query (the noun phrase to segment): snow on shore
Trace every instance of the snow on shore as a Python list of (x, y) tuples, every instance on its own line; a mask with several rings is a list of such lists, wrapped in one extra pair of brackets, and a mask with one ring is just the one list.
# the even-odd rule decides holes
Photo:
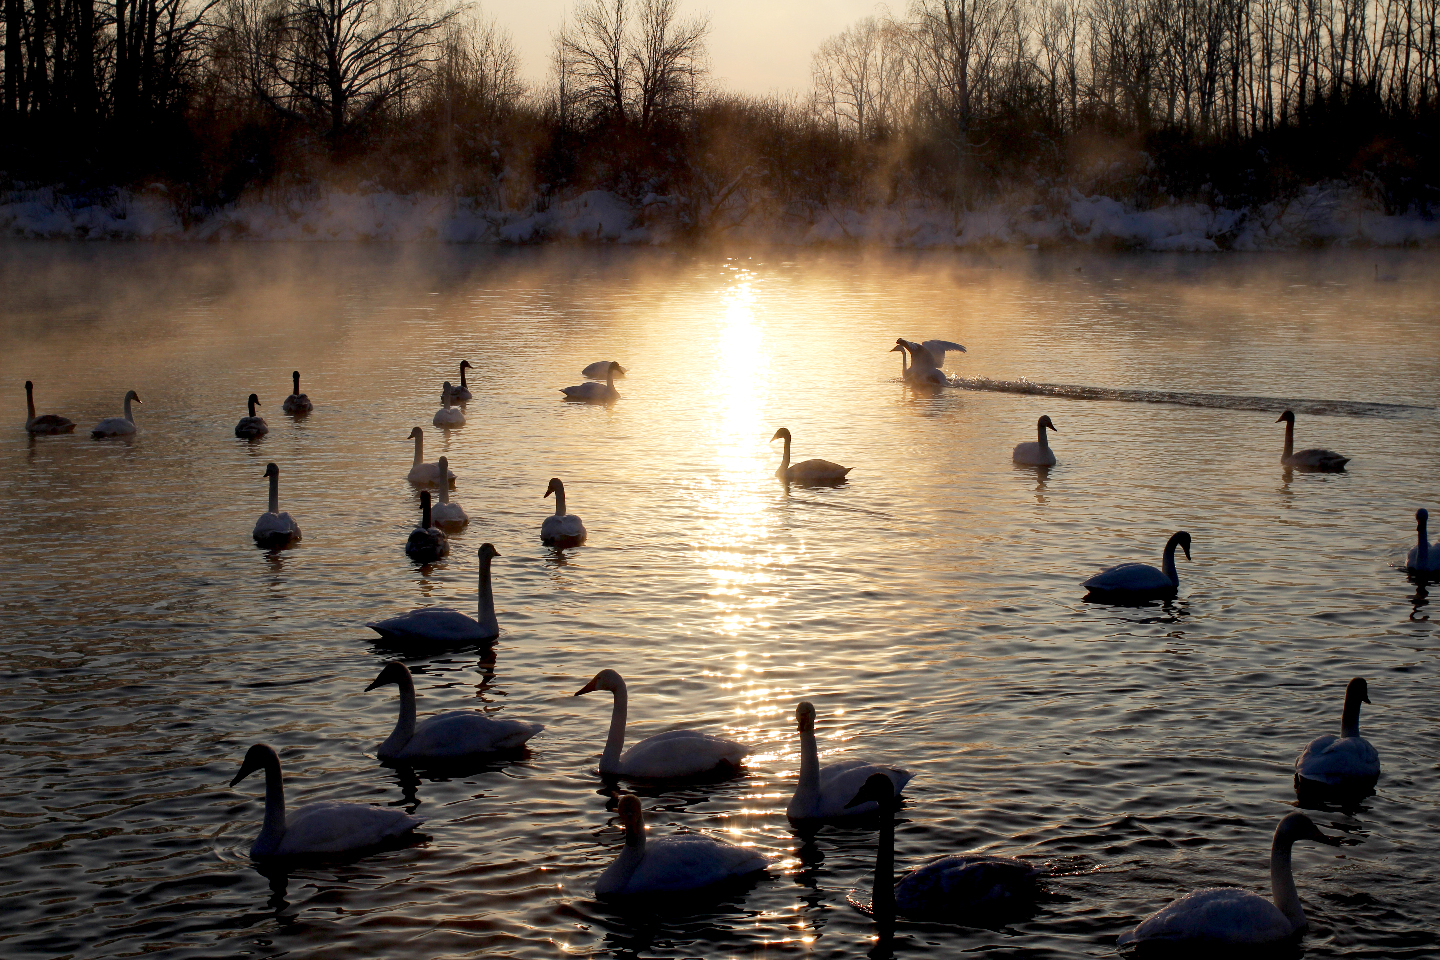
[(1312, 186), (1293, 199), (1242, 209), (1176, 203), (1141, 211), (1105, 196), (1053, 195), (1046, 204), (998, 204), (964, 213), (917, 201), (859, 210), (797, 205), (778, 210), (735, 193), (721, 210), (707, 210), (676, 197), (648, 197), (636, 206), (606, 191), (589, 191), (540, 209), (508, 210), (481, 207), (468, 198), (355, 190), (312, 191), (281, 198), (256, 197), (183, 221), (163, 188), (113, 194), (100, 203), (58, 194), (48, 187), (0, 192), (0, 236), (37, 239), (109, 239), (199, 241), (421, 241), (516, 244), (554, 241), (665, 244), (685, 235), (687, 218), (700, 215), (713, 226), (711, 233), (732, 241), (790, 244), (851, 244), (931, 248), (1086, 245), (1165, 251), (1263, 250), (1328, 244), (1390, 247), (1440, 243), (1440, 221), (1415, 214), (1387, 215), (1359, 192), (1340, 184)]

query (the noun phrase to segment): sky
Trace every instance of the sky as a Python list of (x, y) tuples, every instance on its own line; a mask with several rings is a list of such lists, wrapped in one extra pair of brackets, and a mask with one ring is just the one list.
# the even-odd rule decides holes
[[(684, 15), (709, 12), (712, 27), (707, 42), (713, 76), (723, 88), (748, 94), (805, 93), (810, 87), (810, 56), (824, 39), (879, 9), (875, 0), (680, 0)], [(525, 0), (519, 3), (502, 3), (497, 0), (486, 0), (482, 11), (512, 33), (526, 79), (538, 83), (546, 77), (552, 38), (568, 10), (575, 7), (575, 0)]]

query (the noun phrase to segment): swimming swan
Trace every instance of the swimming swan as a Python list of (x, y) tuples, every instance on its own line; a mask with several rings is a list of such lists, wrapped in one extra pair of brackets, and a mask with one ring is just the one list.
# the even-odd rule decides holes
[(268, 425), (264, 419), (256, 415), (255, 408), (261, 404), (256, 394), (252, 393), (248, 398), (247, 402), (249, 414), (238, 421), (234, 431), (236, 437), (244, 439), (255, 439), (263, 436), (268, 433)]
[(702, 889), (765, 870), (770, 861), (756, 851), (699, 834), (678, 834), (647, 841), (641, 803), (635, 795), (626, 794), (619, 799), (617, 815), (626, 833), (625, 847), (598, 879), (595, 889), (596, 897), (620, 897), (641, 894), (677, 893)]
[(617, 362), (611, 361), (604, 375), (606, 383), (602, 384), (593, 381), (560, 389), (566, 401), (599, 404), (607, 404), (621, 398), (613, 383), (617, 373), (624, 371)]
[(380, 760), (405, 762), (444, 761), (521, 748), (544, 729), (543, 724), (507, 719), (496, 719), (474, 710), (452, 711), (431, 716), (417, 724), (415, 687), (411, 673), (401, 661), (388, 661), (374, 681), (364, 689), (368, 692), (389, 684), (398, 685), (400, 697), (400, 715), (390, 736), (378, 746), (377, 754)]
[(261, 515), (254, 526), (252, 536), (257, 545), (270, 549), (282, 548), (302, 538), (301, 530), (288, 513), (279, 511), (278, 488), (279, 469), (277, 465), (271, 461), (267, 466), (263, 475), (269, 480), (269, 498), (267, 512)]
[[(897, 338), (896, 344), (890, 352), (900, 352), (902, 356), (902, 379), (912, 384), (942, 387), (948, 385), (948, 379), (936, 364), (934, 356), (923, 345)], [(907, 369), (906, 362), (907, 355), (911, 360)]]
[(1381, 772), (1377, 749), (1359, 734), (1360, 703), (1369, 703), (1367, 680), (1356, 676), (1347, 685), (1342, 713), (1340, 738), (1330, 735), (1321, 736), (1309, 743), (1295, 762), (1295, 783), (1298, 790), (1313, 786), (1365, 791), (1373, 789)]
[(430, 491), (422, 491), (421, 496), (422, 517), (420, 523), (410, 532), (404, 551), (412, 560), (423, 564), (432, 563), (448, 555), (449, 551), (448, 539), (443, 531), (434, 525)]
[(306, 394), (301, 393), (299, 384), (300, 374), (298, 370), (292, 372), (293, 385), (292, 394), (286, 397), (282, 404), (283, 412), (293, 415), (300, 415), (307, 414), (313, 411), (313, 404)]
[[(407, 478), (412, 484), (436, 486), (440, 484), (441, 473), (438, 464), (430, 464), (423, 462), (423, 430), (419, 427), (414, 427), (406, 439), (414, 439), (414, 459)], [(453, 485), (456, 478), (454, 472), (448, 472), (444, 475), (449, 484)]]
[(878, 918), (892, 918), (898, 915), (910, 918), (954, 922), (967, 919), (987, 923), (1029, 912), (1042, 892), (1041, 879), (1045, 872), (1022, 860), (983, 854), (941, 856), (909, 871), (896, 882), (894, 878), (894, 814), (897, 804), (891, 779), (883, 773), (871, 775), (852, 799), (849, 806), (879, 805), (881, 812), (870, 912)]
[(1179, 580), (1174, 559), (1176, 547), (1183, 549), (1186, 559), (1190, 559), (1191, 536), (1188, 532), (1178, 531), (1169, 538), (1163, 552), (1163, 569), (1140, 563), (1129, 563), (1110, 567), (1083, 582), (1083, 586), (1094, 596), (1145, 599), (1174, 596), (1178, 588)]
[(1307, 925), (1293, 878), (1291, 848), (1296, 840), (1311, 840), (1337, 846), (1337, 839), (1321, 833), (1306, 815), (1294, 811), (1281, 820), (1274, 833), (1270, 862), (1272, 900), (1252, 891), (1236, 888), (1210, 888), (1193, 892), (1171, 903), (1119, 937), (1118, 945), (1155, 943), (1175, 945), (1238, 946), (1257, 946), (1280, 943), (1299, 937)]
[(398, 809), (351, 802), (323, 801), (301, 805), (287, 816), (279, 760), (274, 750), (266, 744), (256, 744), (248, 750), (240, 769), (231, 782), (232, 788), (258, 769), (265, 771), (266, 801), (263, 828), (249, 850), (252, 858), (345, 854), (372, 848), (409, 834), (425, 820)]
[[(469, 518), (460, 505), (450, 501), (448, 485), (440, 485), (439, 502), (432, 506), (432, 518), (435, 525), (444, 528), (459, 528), (468, 523)], [(448, 458), (440, 457), (437, 464), (440, 473), (448, 473)]]
[(1286, 422), (1285, 444), (1281, 459), (1282, 465), (1303, 471), (1318, 472), (1342, 472), (1349, 459), (1327, 449), (1315, 448), (1298, 451), (1293, 451), (1295, 416), (1292, 410), (1285, 410), (1276, 422)]
[[(468, 360), (462, 360), (460, 364), (460, 386), (452, 387), (451, 396), (452, 402), (465, 402), (473, 399), (471, 391), (469, 391), (466, 379), (466, 371), (472, 367)], [(442, 387), (442, 404), (444, 396)]]
[(899, 794), (914, 775), (903, 768), (876, 764), (860, 759), (847, 759), (820, 766), (815, 733), (816, 710), (809, 701), (797, 704), (796, 715), (801, 747), (800, 771), (795, 792), (786, 810), (790, 820), (818, 819), (870, 814), (880, 809), (877, 803), (868, 803), (852, 808), (848, 804), (871, 775), (884, 775), (890, 779), (894, 793)]
[(33, 381), (26, 380), (25, 385), (27, 397), (27, 417), (25, 428), (30, 434), (56, 434), (73, 432), (76, 424), (69, 419), (53, 414), (37, 415), (33, 399)]
[(399, 616), (365, 624), (389, 641), (425, 648), (461, 646), (492, 641), (499, 635), (491, 582), (491, 560), (499, 555), (491, 543), (483, 543), (478, 550), (479, 560), (478, 619), (473, 619), (455, 610), (441, 607), (419, 608)]
[(1035, 466), (1052, 466), (1056, 464), (1056, 458), (1048, 443), (1047, 430), (1058, 431), (1049, 417), (1045, 415), (1040, 417), (1037, 423), (1038, 441), (1032, 442), (1023, 442), (1015, 446), (1012, 455), (1013, 463)]
[(124, 416), (102, 419), (91, 431), (92, 437), (99, 438), (129, 436), (138, 433), (138, 428), (133, 419), (131, 403), (143, 403), (134, 390), (129, 390), (125, 396), (124, 401)]
[(448, 380), (443, 384), (442, 393), (442, 408), (436, 412), (432, 420), (434, 426), (444, 428), (457, 428), (465, 425), (466, 419), (464, 412), (460, 408), (452, 406), (453, 394), (453, 388)]
[(583, 543), (587, 536), (587, 532), (579, 517), (566, 512), (566, 496), (564, 486), (559, 478), (551, 478), (543, 497), (555, 496), (555, 512), (542, 522), (541, 539), (543, 544), (559, 547), (577, 546)]
[(625, 378), (627, 371), (616, 361), (597, 361), (586, 366), (582, 371), (582, 376), (595, 380), (605, 380), (613, 369), (615, 379)]
[(789, 429), (781, 427), (771, 438), (772, 443), (777, 439), (783, 439), (784, 443), (782, 462), (775, 475), (782, 481), (804, 485), (831, 485), (846, 482), (848, 473), (854, 468), (846, 467), (821, 459), (811, 459), (794, 465), (790, 463), (792, 438)]
[(1440, 571), (1440, 540), (1432, 546), (1428, 541), (1427, 529), (1428, 519), (1428, 511), (1422, 508), (1416, 511), (1417, 529), (1417, 545), (1411, 548), (1407, 556), (1407, 570), (1424, 573)]
[(735, 773), (752, 750), (746, 745), (693, 730), (674, 730), (652, 736), (637, 743), (621, 754), (624, 745), (628, 707), (628, 695), (625, 682), (615, 670), (605, 668), (573, 696), (579, 696), (598, 690), (610, 691), (613, 695), (612, 719), (598, 769), (602, 776), (619, 776), (639, 779), (656, 780), (705, 776), (717, 773)]

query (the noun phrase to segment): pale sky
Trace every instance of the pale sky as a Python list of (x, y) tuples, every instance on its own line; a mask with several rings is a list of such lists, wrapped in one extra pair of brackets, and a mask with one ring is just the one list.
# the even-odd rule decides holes
[[(824, 39), (879, 9), (875, 0), (680, 0), (684, 15), (708, 12), (712, 23), (707, 45), (714, 77), (724, 88), (751, 94), (806, 92), (810, 86), (810, 57)], [(526, 80), (536, 84), (546, 78), (553, 37), (568, 10), (575, 6), (574, 0), (527, 0), (511, 3), (483, 0), (482, 11), (512, 33)], [(895, 2), (891, 7), (903, 11), (904, 2)]]

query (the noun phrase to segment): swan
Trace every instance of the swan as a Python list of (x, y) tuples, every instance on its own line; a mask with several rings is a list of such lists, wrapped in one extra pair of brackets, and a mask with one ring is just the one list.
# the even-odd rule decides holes
[[(468, 388), (466, 377), (466, 371), (472, 367), (468, 360), (462, 360), (460, 364), (460, 386), (452, 387), (451, 394), (452, 402), (465, 402), (474, 398)], [(442, 403), (444, 397), (442, 387)]]
[[(432, 506), (432, 519), (436, 526), (456, 528), (461, 527), (468, 523), (468, 516), (460, 505), (450, 501), (448, 485), (440, 485), (439, 502)], [(441, 456), (437, 464), (439, 473), (448, 473), (448, 458)]]
[(1298, 451), (1293, 451), (1295, 415), (1292, 410), (1285, 410), (1276, 422), (1286, 422), (1285, 444), (1281, 459), (1282, 465), (1304, 471), (1321, 472), (1342, 472), (1350, 459), (1326, 449), (1314, 448)]
[(420, 524), (413, 528), (407, 540), (404, 552), (413, 560), (422, 564), (435, 562), (449, 554), (449, 546), (446, 534), (433, 524), (432, 504), (429, 491), (422, 491), (421, 496), (422, 517)]
[(1012, 455), (1013, 462), (1017, 464), (1036, 466), (1053, 466), (1057, 462), (1053, 451), (1048, 444), (1046, 429), (1059, 432), (1047, 414), (1040, 417), (1037, 423), (1038, 442), (1023, 442), (1015, 446)]
[(625, 378), (627, 371), (616, 361), (597, 361), (586, 366), (582, 371), (582, 376), (594, 380), (606, 379), (613, 369), (615, 379)]
[[(430, 464), (423, 462), (423, 430), (418, 426), (413, 428), (407, 439), (414, 439), (414, 459), (407, 478), (411, 484), (436, 486), (440, 484), (442, 475), (438, 464)], [(453, 485), (456, 478), (454, 473), (448, 471), (443, 475), (449, 485)]]
[(483, 543), (478, 550), (479, 564), (478, 619), (473, 619), (455, 610), (439, 607), (419, 608), (399, 616), (365, 624), (387, 640), (422, 647), (451, 647), (493, 641), (499, 634), (491, 582), (491, 560), (499, 555), (491, 543)]
[(746, 745), (693, 730), (674, 730), (652, 736), (637, 743), (621, 754), (625, 739), (628, 699), (626, 684), (621, 676), (613, 669), (604, 669), (573, 696), (579, 696), (598, 690), (610, 691), (613, 695), (612, 719), (599, 766), (600, 775), (652, 780), (698, 777), (717, 773), (734, 774), (752, 750)]
[(143, 403), (134, 390), (129, 390), (125, 396), (124, 401), (124, 417), (114, 417), (102, 419), (91, 431), (92, 437), (97, 438), (130, 436), (140, 432), (133, 419), (131, 403)]
[(792, 436), (788, 429), (783, 427), (778, 429), (771, 439), (772, 444), (776, 439), (783, 439), (784, 443), (782, 462), (775, 475), (784, 482), (806, 485), (826, 485), (846, 482), (847, 475), (853, 468), (844, 466), (821, 459), (813, 459), (790, 465)]
[(1178, 531), (1169, 538), (1163, 552), (1163, 569), (1140, 563), (1127, 563), (1108, 568), (1081, 583), (1093, 596), (1144, 599), (1173, 596), (1178, 589), (1179, 579), (1175, 566), (1174, 557), (1177, 546), (1183, 549), (1186, 559), (1190, 559), (1191, 536), (1188, 532)]
[(857, 808), (878, 804), (881, 814), (870, 912), (878, 918), (904, 917), (952, 922), (968, 918), (986, 922), (1029, 912), (1042, 892), (1041, 879), (1045, 872), (1019, 859), (982, 854), (943, 856), (911, 870), (897, 881), (893, 877), (895, 792), (891, 778), (883, 772), (870, 775), (848, 805)]
[(577, 546), (583, 543), (587, 536), (587, 532), (579, 516), (566, 513), (566, 496), (564, 486), (559, 478), (551, 478), (543, 497), (555, 496), (555, 513), (542, 521), (541, 538), (543, 544), (559, 547)]
[(460, 408), (452, 406), (453, 388), (449, 381), (445, 381), (442, 390), (442, 408), (436, 412), (432, 420), (434, 426), (444, 428), (457, 428), (465, 425), (466, 421), (465, 414)]
[(1310, 840), (1337, 846), (1337, 839), (1321, 833), (1308, 817), (1293, 811), (1281, 820), (1274, 833), (1270, 862), (1270, 870), (1273, 901), (1252, 891), (1236, 888), (1210, 888), (1193, 892), (1171, 903), (1119, 937), (1118, 945), (1155, 943), (1172, 945), (1247, 946), (1271, 945), (1298, 938), (1307, 925), (1292, 875), (1291, 848), (1296, 840)]
[[(902, 378), (908, 382), (918, 385), (943, 386), (948, 385), (948, 381), (943, 372), (937, 366), (933, 355), (921, 345), (897, 337), (896, 346), (889, 352), (900, 352), (902, 356)], [(906, 355), (910, 357), (910, 366), (906, 366)]]
[(593, 381), (560, 389), (567, 401), (600, 404), (608, 404), (621, 398), (613, 383), (617, 373), (624, 371), (617, 362), (611, 361), (604, 374), (605, 384)]
[(472, 710), (452, 711), (432, 716), (417, 724), (415, 688), (412, 675), (403, 662), (391, 660), (387, 663), (375, 680), (364, 689), (368, 692), (389, 684), (398, 685), (400, 695), (400, 715), (392, 733), (377, 749), (379, 760), (408, 762), (453, 760), (482, 754), (519, 749), (545, 728), (542, 724), (508, 719), (496, 719)]
[(252, 535), (257, 545), (272, 549), (282, 548), (302, 538), (301, 530), (289, 514), (279, 510), (278, 486), (279, 472), (277, 465), (272, 462), (267, 464), (264, 475), (269, 481), (269, 498), (267, 512), (261, 515), (255, 524)]
[(787, 808), (787, 816), (792, 820), (833, 818), (874, 813), (879, 809), (878, 804), (870, 803), (851, 808), (848, 804), (871, 775), (884, 775), (890, 779), (894, 793), (899, 794), (914, 775), (903, 768), (876, 764), (861, 759), (847, 759), (820, 766), (815, 735), (815, 707), (809, 702), (800, 702), (795, 713), (801, 744), (801, 754), (799, 776), (795, 792)]
[(56, 434), (73, 432), (76, 424), (69, 419), (53, 414), (37, 415), (33, 399), (33, 382), (27, 379), (25, 386), (27, 397), (27, 417), (25, 428), (30, 434)]
[(264, 419), (256, 415), (255, 408), (260, 405), (257, 394), (251, 393), (247, 401), (249, 414), (238, 421), (234, 431), (237, 438), (254, 439), (261, 437), (268, 433), (268, 425)]
[(699, 834), (678, 834), (647, 841), (642, 806), (637, 796), (626, 794), (619, 799), (617, 815), (625, 830), (625, 847), (598, 879), (595, 889), (596, 897), (619, 897), (643, 894), (667, 894), (698, 890), (766, 870), (770, 860), (756, 851)]
[(1295, 782), (1298, 790), (1306, 785), (1364, 791), (1368, 794), (1378, 780), (1381, 770), (1377, 751), (1359, 732), (1360, 703), (1369, 703), (1367, 680), (1357, 677), (1350, 680), (1346, 688), (1339, 739), (1332, 735), (1321, 736), (1309, 743), (1295, 762)]
[(287, 817), (279, 759), (274, 750), (266, 744), (256, 744), (248, 750), (240, 769), (230, 783), (232, 788), (258, 769), (265, 771), (266, 801), (263, 828), (249, 850), (252, 858), (343, 854), (369, 849), (408, 835), (425, 820), (394, 808), (352, 802), (320, 801), (299, 806)]
[(282, 409), (285, 413), (295, 415), (307, 414), (313, 411), (313, 404), (306, 394), (301, 393), (299, 384), (300, 374), (298, 370), (292, 372), (293, 386), (292, 393), (282, 402)]
[(1411, 548), (1407, 557), (1407, 569), (1413, 572), (1429, 572), (1440, 571), (1440, 540), (1433, 546), (1428, 542), (1427, 533), (1428, 511), (1422, 508), (1416, 511), (1418, 540), (1416, 546)]

